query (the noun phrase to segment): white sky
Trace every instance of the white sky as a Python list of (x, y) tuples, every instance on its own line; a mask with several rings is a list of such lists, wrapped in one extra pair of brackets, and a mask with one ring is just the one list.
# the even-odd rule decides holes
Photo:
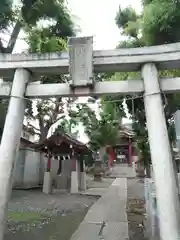
[[(124, 8), (130, 5), (134, 7), (138, 13), (141, 9), (141, 0), (125, 0), (127, 1), (121, 0), (67, 0), (69, 9), (74, 16), (74, 20), (80, 27), (81, 31), (80, 36), (94, 36), (94, 49), (112, 49), (116, 47), (119, 41), (124, 37), (120, 35), (120, 32), (115, 23), (115, 17), (120, 5)], [(27, 47), (25, 43), (21, 40), (19, 40), (16, 45), (15, 52), (20, 52)], [(16, 3), (20, 0), (14, 0)]]
[(112, 49), (116, 47), (118, 42), (121, 38), (119, 29), (116, 26), (115, 21), (115, 17), (120, 5), (124, 8), (129, 5), (131, 5), (139, 12), (141, 8), (141, 0), (125, 0), (127, 1), (121, 0), (68, 0), (70, 9), (73, 15), (77, 16), (80, 20), (76, 22), (79, 24), (82, 31), (80, 35), (89, 35), (94, 37), (94, 49)]

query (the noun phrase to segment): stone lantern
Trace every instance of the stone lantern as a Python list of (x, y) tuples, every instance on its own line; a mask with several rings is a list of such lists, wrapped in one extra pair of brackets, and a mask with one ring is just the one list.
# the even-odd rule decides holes
[(102, 166), (102, 162), (99, 156), (100, 155), (98, 155), (95, 161), (94, 166), (94, 181), (101, 181), (102, 179), (103, 171)]

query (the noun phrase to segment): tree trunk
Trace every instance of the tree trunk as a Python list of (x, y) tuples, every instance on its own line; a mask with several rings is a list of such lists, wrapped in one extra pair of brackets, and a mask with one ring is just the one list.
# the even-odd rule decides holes
[(7, 53), (12, 53), (13, 50), (16, 43), (16, 41), (21, 30), (22, 25), (20, 21), (18, 20), (15, 25), (9, 41), (8, 44), (8, 45), (5, 51)]
[(46, 139), (48, 134), (49, 128), (42, 126), (40, 126), (40, 137), (39, 142), (42, 142)]
[(146, 178), (151, 178), (151, 172), (150, 163), (148, 162), (145, 167), (146, 171)]
[(60, 175), (62, 171), (62, 160), (60, 156), (58, 159), (59, 163), (58, 166), (57, 175)]

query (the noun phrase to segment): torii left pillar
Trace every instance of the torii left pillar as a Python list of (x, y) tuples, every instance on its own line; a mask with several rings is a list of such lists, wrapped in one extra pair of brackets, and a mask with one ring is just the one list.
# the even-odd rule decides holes
[(21, 134), (23, 123), (25, 109), (26, 103), (24, 96), (26, 88), (26, 85), (30, 79), (30, 74), (28, 70), (22, 69), (17, 69), (15, 72), (14, 78), (12, 86), (11, 95), (7, 114), (0, 146), (0, 240), (3, 240), (6, 221), (7, 210), (8, 202), (11, 192), (12, 186), (12, 176), (14, 164), (16, 153), (19, 148)]

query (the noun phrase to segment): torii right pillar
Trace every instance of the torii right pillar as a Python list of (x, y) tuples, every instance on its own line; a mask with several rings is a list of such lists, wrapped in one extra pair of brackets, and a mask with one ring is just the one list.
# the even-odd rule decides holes
[(144, 82), (144, 87), (145, 91), (144, 96), (144, 100), (148, 132), (150, 146), (151, 158), (153, 166), (155, 182), (158, 209), (160, 224), (160, 232), (161, 240), (180, 240), (179, 213), (179, 209), (178, 191), (176, 186), (175, 175), (173, 167), (172, 157), (170, 147), (166, 123), (165, 119), (164, 110), (161, 97), (161, 92), (158, 79), (158, 73), (155, 64), (152, 63), (148, 63), (143, 66), (142, 71), (142, 75)]

